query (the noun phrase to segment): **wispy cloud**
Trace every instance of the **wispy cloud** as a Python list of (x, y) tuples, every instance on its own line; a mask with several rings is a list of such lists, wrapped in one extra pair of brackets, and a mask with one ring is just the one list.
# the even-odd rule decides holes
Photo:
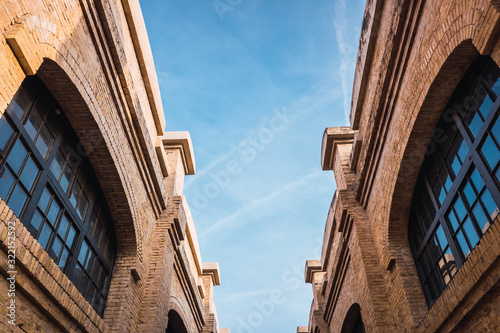
[[(288, 105), (283, 108), (290, 119), (287, 127), (280, 133), (284, 133), (305, 119), (307, 115), (313, 114), (319, 110), (325, 109), (340, 97), (332, 85), (328, 84), (313, 90), (309, 93), (305, 94), (293, 101)], [(205, 166), (197, 171), (195, 177), (187, 178), (185, 185), (186, 188), (205, 179), (209, 172), (222, 163), (231, 159), (239, 160), (239, 150), (242, 143), (254, 136), (255, 132), (262, 128), (269, 119), (266, 115), (253, 129), (248, 129), (248, 135), (239, 141), (228, 151), (218, 156)]]
[(304, 177), (299, 177), (299, 180), (290, 183), (279, 188), (270, 194), (257, 200), (254, 200), (240, 208), (211, 226), (202, 233), (200, 234), (200, 238), (204, 237), (210, 233), (223, 227), (233, 223), (241, 216), (252, 212), (259, 211), (259, 208), (270, 207), (267, 211), (268, 214), (281, 209), (275, 202), (282, 199), (283, 195), (287, 194), (291, 196), (296, 196), (297, 192), (301, 186), (307, 185), (312, 179), (321, 175), (322, 171), (317, 171), (312, 173), (311, 173)]
[(334, 24), (336, 37), (337, 41), (338, 51), (340, 55), (340, 66), (339, 70), (341, 81), (341, 85), (343, 96), (343, 103), (345, 120), (346, 124), (349, 124), (350, 106), (350, 93), (351, 81), (348, 75), (350, 75), (353, 68), (354, 68), (356, 56), (356, 46), (351, 43), (345, 37), (348, 31), (348, 22), (346, 12), (346, 5), (345, 0), (338, 0), (335, 6), (335, 15)]

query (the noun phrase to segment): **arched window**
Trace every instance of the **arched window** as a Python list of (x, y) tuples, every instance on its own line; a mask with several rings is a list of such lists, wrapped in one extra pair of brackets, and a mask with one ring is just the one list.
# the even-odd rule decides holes
[(168, 314), (168, 323), (166, 331), (166, 333), (186, 333), (188, 332), (181, 317), (180, 316), (176, 311), (172, 310), (170, 310)]
[(361, 309), (358, 303), (354, 303), (349, 309), (344, 320), (341, 330), (341, 333), (365, 333), (365, 329), (363, 321), (361, 315)]
[(491, 224), (499, 218), (500, 194), (499, 190), (500, 170), (500, 128), (499, 111), (500, 97), (500, 69), (489, 56), (479, 56), (471, 66), (458, 85), (443, 114), (434, 133), (419, 174), (410, 214), (409, 233), (409, 241), (426, 298), (429, 306), (433, 304), (478, 243)]
[(116, 253), (114, 231), (108, 209), (98, 182), (90, 164), (71, 126), (53, 97), (37, 76), (27, 77), (0, 119), (0, 196), (8, 205), (59, 267), (71, 280), (86, 299), (101, 316), (103, 313)]

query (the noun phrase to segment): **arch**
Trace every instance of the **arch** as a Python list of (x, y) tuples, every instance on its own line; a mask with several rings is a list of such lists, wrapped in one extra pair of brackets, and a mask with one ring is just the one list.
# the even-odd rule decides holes
[[(30, 48), (25, 50), (29, 55), (37, 75), (47, 87), (64, 110), (82, 145), (81, 153), (87, 155), (103, 189), (117, 231), (117, 246), (118, 256), (122, 253), (127, 253), (127, 257), (136, 256), (142, 261), (143, 247), (142, 228), (138, 226), (138, 205), (131, 186), (133, 182), (125, 164), (134, 159), (122, 156), (124, 151), (116, 141), (116, 137), (124, 137), (123, 130), (109, 123), (120, 123), (118, 119), (112, 119), (98, 99), (100, 95), (97, 88), (106, 92), (107, 81), (92, 82), (92, 76), (87, 74), (87, 70), (80, 65), (84, 59), (86, 63), (92, 63), (100, 69), (99, 59), (90, 51), (84, 55), (79, 53), (81, 49), (70, 36), (79, 29), (86, 29), (86, 24), (82, 16), (72, 29), (63, 29), (44, 15), (25, 15), (16, 24), (21, 24), (31, 38)], [(19, 85), (25, 76), (19, 75)], [(108, 106), (115, 109), (114, 103), (110, 102)]]
[(479, 53), (470, 40), (464, 41), (458, 46), (453, 51), (442, 65), (440, 70), (430, 87), (416, 118), (404, 151), (402, 161), (398, 173), (392, 199), (389, 220), (386, 232), (389, 249), (395, 253), (403, 247), (408, 247), (407, 232), (409, 213), (418, 174), (437, 123), (458, 83), (467, 69)]
[(423, 88), (425, 97), (421, 105), (408, 125), (411, 129), (402, 154), (401, 161), (394, 185), (388, 220), (384, 226), (383, 247), (388, 250), (388, 257), (396, 260), (397, 266), (398, 284), (392, 289), (396, 298), (396, 293), (404, 295), (401, 305), (405, 306), (399, 310), (410, 315), (411, 321), (407, 324), (416, 325), (424, 318), (428, 310), (423, 292), (420, 286), (420, 282), (408, 241), (408, 224), (410, 213), (410, 209), (419, 172), (433, 133), (438, 122), (453, 92), (467, 69), (479, 53), (471, 39), (466, 39), (457, 45), (447, 56), (441, 61), (434, 59), (438, 64), (428, 66), (440, 68), (435, 76), (427, 75), (433, 77), (432, 82), (427, 89)]
[(179, 314), (174, 310), (170, 310), (168, 314), (168, 324), (167, 326), (166, 333), (188, 333), (188, 332), (183, 320)]
[(360, 304), (354, 302), (348, 310), (342, 325), (341, 333), (364, 333), (365, 331), (364, 324), (362, 320)]

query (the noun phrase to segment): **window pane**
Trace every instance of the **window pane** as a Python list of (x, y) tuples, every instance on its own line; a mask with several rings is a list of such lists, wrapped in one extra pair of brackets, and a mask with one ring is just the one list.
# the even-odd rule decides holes
[(477, 243), (478, 243), (479, 239), (476, 231), (470, 218), (467, 218), (463, 225), (463, 228), (466, 234), (470, 244), (471, 248), (474, 248)]
[(70, 254), (69, 250), (66, 248), (64, 248), (58, 265), (60, 269), (64, 271), (65, 265), (66, 267), (66, 262), (68, 261)]
[(481, 148), (481, 150), (482, 154), (491, 170), (494, 170), (498, 163), (500, 159), (500, 152), (496, 145), (492, 139), (488, 134), (487, 138), (483, 144)]
[(57, 263), (58, 261), (58, 259), (62, 249), (62, 241), (56, 236), (49, 252), (49, 254), (53, 260)]
[(15, 177), (7, 167), (3, 167), (0, 173), (1, 176), (0, 181), (0, 197), (4, 200), (6, 200), (9, 193), (13, 186), (15, 181)]
[(485, 227), (486, 229), (488, 228), (490, 223), (489, 220), (485, 214), (483, 209), (479, 202), (476, 204), (472, 210), (477, 223), (478, 223), (479, 227), (483, 232), (484, 233), (485, 231)]
[(25, 125), (25, 128), (33, 141), (36, 137), (39, 130), (43, 123), (43, 121), (42, 117), (36, 108), (34, 108), (29, 117)]
[(63, 216), (59, 224), (58, 230), (58, 234), (64, 239), (65, 239), (66, 234), (70, 224), (66, 216)]
[(72, 170), (70, 169), (68, 165), (66, 165), (62, 176), (60, 182), (60, 184), (65, 193), (67, 193), (69, 185), (70, 185), (74, 177)]
[(39, 172), (39, 168), (38, 167), (31, 156), (29, 156), (23, 169), (20, 179), (23, 184), (28, 190), (30, 192), (32, 188), (35, 180)]
[(471, 122), (470, 121), (469, 127), (470, 131), (474, 137), (475, 138), (479, 132), (480, 129), (483, 123), (483, 122), (479, 114), (480, 113), (475, 113), (475, 115)]
[(494, 221), (496, 218), (499, 212), (499, 210), (492, 197), (491, 196), (490, 192), (486, 189), (481, 196), (481, 200), (485, 207), (488, 215), (489, 215), (491, 220)]
[(473, 204), (476, 198), (476, 195), (471, 186), (469, 182), (468, 181), (463, 189), (463, 193), (464, 193), (470, 207)]
[(52, 233), (52, 229), (48, 223), (45, 223), (38, 239), (39, 244), (43, 247), (42, 248), (46, 249), (47, 244)]
[(82, 265), (84, 265), (88, 250), (88, 245), (86, 241), (83, 241), (79, 255), (78, 260)]
[(51, 134), (46, 126), (43, 126), (38, 137), (36, 141), (36, 145), (41, 154), (45, 159), (52, 144), (53, 140), (53, 138)]
[(41, 196), (40, 200), (38, 204), (38, 207), (45, 213), (47, 210), (48, 205), (52, 196), (52, 195), (49, 189), (46, 187), (43, 192)]
[(467, 257), (470, 251), (469, 252), (469, 248), (464, 236), (461, 230), (457, 233), (456, 239), (457, 238), (459, 244), (458, 244), (461, 249), (464, 256), (465, 257)]
[(8, 144), (12, 138), (14, 134), (14, 131), (11, 126), (7, 121), (5, 116), (0, 116), (0, 134), (1, 132), (0, 139), (0, 153), (3, 153)]
[(66, 240), (66, 244), (71, 248), (73, 247), (73, 244), (75, 239), (76, 231), (74, 227), (72, 225), (69, 230), (69, 232)]
[(13, 148), (9, 154), (9, 156), (7, 160), (7, 162), (12, 169), (15, 174), (19, 174), (18, 173), (24, 161), (27, 154), (27, 150), (26, 149), (22, 143), (21, 140), (17, 140)]
[(61, 209), (60, 205), (55, 201), (57, 200), (53, 200), (50, 208), (47, 215), (48, 220), (50, 221), (52, 225), (55, 225), (57, 220), (57, 217)]
[(12, 109), (19, 119), (22, 120), (25, 114), (33, 100), (36, 95), (38, 89), (34, 89), (30, 87), (23, 85), (19, 89), (11, 102), (7, 108)]
[(22, 210), (23, 209), (28, 197), (28, 193), (24, 190), (20, 184), (18, 183), (15, 188), (10, 197), (8, 201), (8, 204), (11, 209), (17, 217), (19, 217)]
[(57, 181), (59, 181), (62, 171), (64, 168), (66, 160), (65, 160), (64, 156), (60, 150), (58, 150), (55, 157), (52, 162), (51, 165), (51, 170), (55, 177)]
[[(35, 230), (37, 233), (43, 220), (43, 216), (42, 215), (38, 209), (36, 209), (32, 219), (31, 221), (31, 225)], [(35, 236), (36, 238), (36, 235)]]

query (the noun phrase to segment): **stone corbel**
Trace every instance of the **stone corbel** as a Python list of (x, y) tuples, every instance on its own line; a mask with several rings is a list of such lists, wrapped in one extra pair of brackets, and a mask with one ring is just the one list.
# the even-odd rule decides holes
[(6, 40), (22, 69), (26, 75), (35, 75), (37, 71), (40, 67), (43, 61), (43, 57), (39, 54), (37, 45), (32, 36), (26, 28), (25, 19), (21, 19), (14, 23), (11, 27), (5, 34)]

